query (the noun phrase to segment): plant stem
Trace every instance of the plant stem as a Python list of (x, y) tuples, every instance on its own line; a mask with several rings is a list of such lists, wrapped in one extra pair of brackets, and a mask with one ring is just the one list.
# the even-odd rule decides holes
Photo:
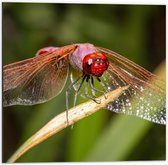
[(43, 127), (26, 141), (9, 159), (7, 162), (10, 163), (14, 162), (20, 157), (24, 154), (30, 149), (38, 144), (42, 142), (51, 136), (57, 133), (67, 127), (74, 124), (76, 122), (94, 113), (100, 109), (106, 107), (108, 103), (113, 101), (121, 95), (124, 91), (125, 90), (127, 90), (129, 86), (124, 86), (126, 87), (119, 88), (106, 94), (107, 98), (104, 97), (104, 95), (97, 98), (102, 103), (98, 104), (93, 101), (92, 100), (79, 105), (68, 110), (68, 124), (67, 122), (66, 111), (58, 115), (52, 119)]

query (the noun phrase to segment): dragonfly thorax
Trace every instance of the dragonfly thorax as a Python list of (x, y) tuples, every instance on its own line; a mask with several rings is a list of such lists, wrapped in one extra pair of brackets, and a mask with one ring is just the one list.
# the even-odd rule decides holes
[(75, 51), (74, 51), (70, 57), (70, 63), (72, 67), (82, 72), (83, 72), (83, 60), (85, 57), (86, 56), (89, 54), (96, 53), (96, 49), (95, 49), (94, 45), (90, 44), (78, 44), (76, 45), (77, 47)]
[(86, 43), (87, 44), (77, 44), (77, 48), (76, 49), (70, 57), (70, 62), (73, 67), (88, 75), (91, 75), (99, 77), (107, 70), (109, 63), (107, 58), (105, 54), (99, 52), (98, 53), (94, 45)]

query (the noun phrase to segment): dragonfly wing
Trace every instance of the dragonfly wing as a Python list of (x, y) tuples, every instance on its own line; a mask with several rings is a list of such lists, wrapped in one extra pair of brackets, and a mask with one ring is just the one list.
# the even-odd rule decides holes
[(71, 83), (73, 83), (78, 79), (80, 80), (76, 82), (73, 86), (73, 88), (77, 91), (81, 83), (82, 79), (83, 78), (79, 79), (79, 77), (81, 77), (83, 73), (80, 71), (76, 69), (72, 68), (71, 67), (70, 77)]
[(56, 56), (52, 55), (54, 56), (39, 57), (35, 57), (30, 60), (18, 62), (18, 64), (10, 64), (6, 66), (4, 66), (3, 71), (3, 106), (20, 105), (30, 105), (37, 104), (45, 102), (58, 95), (62, 90), (65, 85), (68, 75), (69, 68), (69, 64), (67, 60), (66, 60), (62, 57)]
[[(50, 66), (49, 65), (55, 61), (55, 63), (59, 61), (58, 57), (60, 57), (60, 55), (65, 58), (73, 52), (76, 46), (74, 45), (70, 45), (51, 51), (44, 54), (42, 55), (44, 56), (39, 56), (31, 58), (17, 62), (3, 66), (3, 91), (7, 91), (7, 90), (16, 88), (17, 87), (21, 84), (26, 83), (28, 82), (32, 75), (34, 75), (38, 74), (39, 70), (40, 70), (46, 66)], [(61, 57), (60, 59), (62, 59)]]
[(166, 110), (165, 103), (166, 105), (165, 94), (165, 83), (159, 79), (155, 75), (141, 67), (133, 62), (118, 54), (109, 50), (102, 48), (98, 48), (98, 50), (107, 54), (110, 62), (108, 70), (104, 75), (104, 81), (109, 88), (109, 90), (113, 90), (122, 86), (129, 85), (130, 87), (126, 92), (113, 102), (108, 105), (107, 109), (118, 113), (122, 113), (130, 115), (134, 115), (150, 121), (155, 122), (161, 124), (166, 124)]

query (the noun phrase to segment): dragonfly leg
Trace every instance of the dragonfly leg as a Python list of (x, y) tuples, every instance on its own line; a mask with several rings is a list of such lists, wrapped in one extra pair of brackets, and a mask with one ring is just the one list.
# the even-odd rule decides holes
[(94, 86), (94, 80), (92, 76), (89, 82), (90, 82), (90, 84), (91, 90), (94, 91), (94, 93), (92, 91), (93, 96), (96, 96), (93, 94), (95, 93), (95, 91), (103, 94), (106, 99), (107, 97), (104, 91), (96, 89)]
[(108, 91), (108, 90), (106, 86), (103, 81), (100, 81), (102, 80), (98, 77), (96, 77), (99, 82), (107, 93)]
[(73, 107), (74, 106), (76, 105), (76, 102), (77, 96), (83, 84), (85, 79), (86, 79), (86, 75), (84, 74), (81, 82), (77, 90), (75, 92), (74, 103)]
[[(98, 76), (97, 79), (106, 92), (108, 92), (108, 90), (106, 86), (102, 80), (101, 82), (101, 80)], [(107, 97), (104, 91), (103, 93), (105, 98), (107, 99)]]
[(100, 104), (100, 101), (99, 101), (92, 97), (88, 95), (88, 82), (90, 78), (90, 77), (89, 75), (86, 79), (85, 89), (84, 92), (84, 96), (89, 99), (90, 99), (99, 104)]
[(94, 81), (92, 75), (90, 79), (89, 78), (89, 83), (91, 90), (93, 96), (96, 97), (95, 91), (97, 91), (94, 87)]
[[(69, 95), (70, 91), (75, 84), (83, 77), (83, 75), (79, 77), (73, 82), (69, 85), (66, 91), (66, 115), (67, 121), (67, 125), (69, 125), (68, 116), (69, 102)], [(76, 103), (76, 98), (74, 98), (75, 100)], [(76, 94), (75, 97), (77, 97)], [(83, 79), (82, 78), (82, 80), (83, 80)], [(81, 85), (80, 84), (80, 86), (81, 86)], [(76, 91), (75, 90), (75, 92), (76, 92)]]

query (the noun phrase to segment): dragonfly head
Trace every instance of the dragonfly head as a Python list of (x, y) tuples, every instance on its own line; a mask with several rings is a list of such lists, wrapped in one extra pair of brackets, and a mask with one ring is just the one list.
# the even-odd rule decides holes
[(85, 74), (90, 74), (95, 76), (98, 77), (102, 76), (102, 75), (107, 69), (109, 65), (109, 62), (106, 55), (102, 53), (98, 52), (90, 54), (89, 54), (84, 57), (83, 62), (83, 70)]

